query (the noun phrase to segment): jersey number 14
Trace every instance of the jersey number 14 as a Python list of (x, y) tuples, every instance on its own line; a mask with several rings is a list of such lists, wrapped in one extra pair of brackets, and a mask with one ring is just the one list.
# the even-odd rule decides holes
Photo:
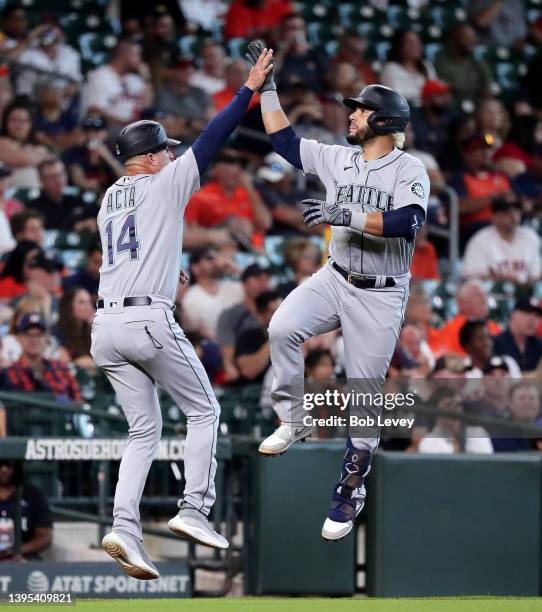
[(113, 220), (109, 221), (105, 228), (107, 237), (108, 265), (114, 265), (115, 252), (120, 253), (128, 250), (130, 254), (130, 260), (137, 260), (139, 257), (139, 251), (140, 245), (137, 236), (135, 214), (130, 214), (126, 219), (120, 231), (116, 244), (116, 248), (114, 250), (113, 227)]

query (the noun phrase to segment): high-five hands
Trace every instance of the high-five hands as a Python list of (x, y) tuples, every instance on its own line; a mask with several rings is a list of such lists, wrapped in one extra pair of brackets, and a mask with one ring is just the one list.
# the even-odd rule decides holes
[(258, 89), (262, 93), (269, 91), (276, 91), (276, 86), (273, 73), (273, 62), (272, 58), (273, 50), (267, 50), (264, 41), (257, 39), (249, 43), (247, 52), (245, 56), (252, 68), (251, 73), (258, 67), (258, 63), (264, 56), (265, 68), (266, 72), (264, 80), (255, 88), (249, 85), (247, 80), (247, 86), (254, 90)]

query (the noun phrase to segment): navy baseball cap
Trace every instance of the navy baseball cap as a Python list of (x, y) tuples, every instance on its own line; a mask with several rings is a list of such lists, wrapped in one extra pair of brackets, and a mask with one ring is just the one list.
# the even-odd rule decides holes
[(264, 275), (269, 275), (270, 271), (267, 268), (263, 267), (256, 263), (247, 266), (243, 271), (241, 275), (241, 281), (244, 282), (250, 278), (259, 276)]
[(42, 269), (49, 273), (55, 272), (60, 272), (65, 268), (62, 262), (56, 259), (50, 258), (42, 253), (35, 255), (28, 263), (28, 266), (33, 269), (37, 268)]
[(520, 298), (516, 303), (513, 310), (528, 313), (533, 313), (542, 316), (542, 308), (536, 299), (532, 298)]
[(40, 329), (45, 332), (47, 328), (46, 322), (42, 316), (38, 313), (27, 313), (22, 315), (18, 322), (17, 321), (16, 330), (19, 332), (25, 332), (32, 328), (36, 328)]

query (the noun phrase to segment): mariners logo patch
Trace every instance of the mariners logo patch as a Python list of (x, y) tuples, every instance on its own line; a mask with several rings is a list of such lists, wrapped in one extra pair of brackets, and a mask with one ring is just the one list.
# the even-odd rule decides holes
[(412, 193), (419, 197), (421, 199), (425, 198), (424, 197), (424, 189), (422, 184), (418, 182), (416, 182), (411, 185), (411, 189)]

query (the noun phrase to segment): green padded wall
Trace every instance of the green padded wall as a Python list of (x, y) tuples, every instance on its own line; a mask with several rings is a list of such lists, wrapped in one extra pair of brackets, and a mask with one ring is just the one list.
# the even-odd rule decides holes
[(368, 489), (367, 517), (368, 525), (367, 558), (368, 574), (367, 578), (368, 594), (374, 596), (530, 595), (540, 595), (541, 562), (541, 456), (536, 454), (504, 454), (491, 456), (461, 455), (443, 456), (396, 453), (377, 453)]
[(305, 594), (350, 595), (355, 591), (356, 550), (354, 534), (337, 543), (330, 543), (322, 540), (320, 533), (331, 499), (333, 485), (338, 478), (345, 448), (344, 441), (309, 442), (292, 446), (285, 455), (276, 458), (250, 457), (252, 490), (251, 494), (252, 518), (249, 532), (247, 536), (251, 563), (246, 569), (247, 594)]

